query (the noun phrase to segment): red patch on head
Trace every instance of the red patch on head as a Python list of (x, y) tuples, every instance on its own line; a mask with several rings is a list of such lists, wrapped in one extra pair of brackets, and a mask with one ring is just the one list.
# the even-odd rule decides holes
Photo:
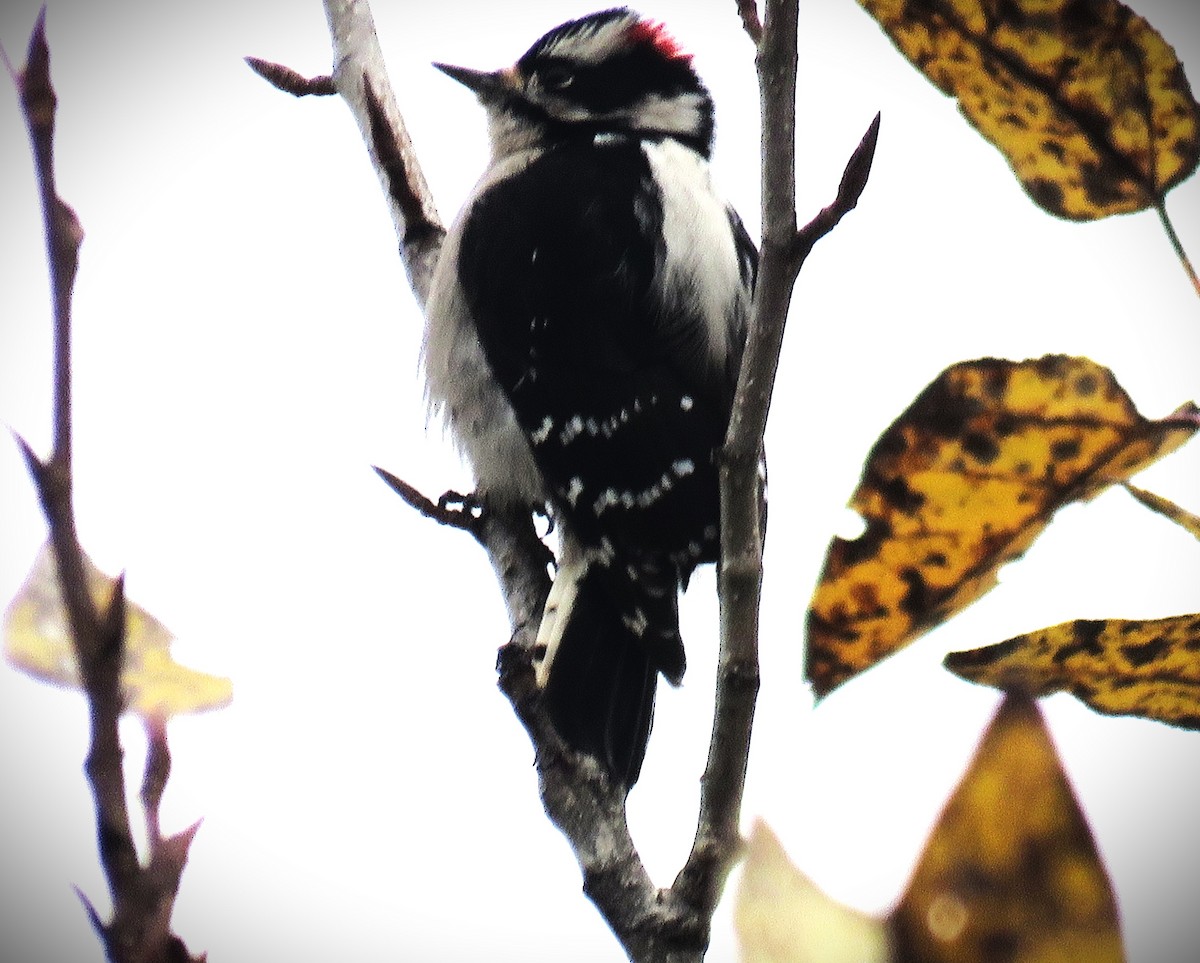
[(692, 55), (686, 52), (669, 32), (664, 24), (655, 20), (644, 19), (637, 22), (628, 29), (628, 36), (633, 43), (647, 43), (651, 45), (661, 54), (668, 59), (688, 61), (692, 60)]

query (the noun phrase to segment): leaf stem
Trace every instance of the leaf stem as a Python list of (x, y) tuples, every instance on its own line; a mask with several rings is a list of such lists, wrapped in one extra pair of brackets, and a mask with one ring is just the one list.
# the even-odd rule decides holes
[(1198, 295), (1200, 297), (1200, 277), (1197, 276), (1197, 272), (1183, 247), (1180, 239), (1166, 210), (1165, 200), (1161, 198), (1154, 204), (1169, 241)]

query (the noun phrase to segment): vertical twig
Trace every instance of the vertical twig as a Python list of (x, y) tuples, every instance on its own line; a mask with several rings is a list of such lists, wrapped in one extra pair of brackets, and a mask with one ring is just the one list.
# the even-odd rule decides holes
[(57, 99), (51, 84), (43, 9), (31, 35), (25, 69), (13, 73), (30, 137), (42, 207), (53, 302), (54, 354), (53, 447), (49, 459), (43, 463), (21, 437), (17, 439), (39, 495), (47, 521), (64, 605), (90, 714), (90, 744), (85, 769), (95, 806), (99, 855), (115, 907), (112, 922), (105, 925), (85, 898), (83, 903), (111, 961), (135, 963), (175, 963), (192, 959), (169, 927), (170, 908), (186, 854), (186, 844), (174, 848), (165, 877), (175, 876), (168, 893), (154, 883), (139, 863), (129, 820), (118, 723), (123, 708), (121, 682), (125, 637), (124, 578), (115, 579), (108, 602), (98, 609), (91, 596), (83, 553), (78, 540), (73, 504), (71, 317), (72, 296), (83, 232), (75, 212), (57, 195), (54, 172), (54, 136)]
[(721, 519), (721, 560), (718, 573), (721, 637), (713, 728), (701, 792), (700, 812), (693, 849), (675, 884), (680, 893), (710, 915), (740, 846), (739, 820), (759, 678), (758, 649), (758, 618), (762, 571), (762, 539), (758, 466), (794, 277), (788, 252), (795, 236), (794, 167), (795, 84), (797, 65), (797, 0), (767, 0), (757, 56), (762, 116), (762, 192), (763, 234), (757, 280), (745, 350), (731, 420), (720, 459)]

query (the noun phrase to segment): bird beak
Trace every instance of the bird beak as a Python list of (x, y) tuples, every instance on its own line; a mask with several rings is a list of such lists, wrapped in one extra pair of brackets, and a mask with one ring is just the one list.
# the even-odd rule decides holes
[(433, 66), (472, 91), (483, 101), (502, 99), (516, 93), (519, 86), (514, 69), (510, 68), (493, 72), (487, 72), (435, 62)]

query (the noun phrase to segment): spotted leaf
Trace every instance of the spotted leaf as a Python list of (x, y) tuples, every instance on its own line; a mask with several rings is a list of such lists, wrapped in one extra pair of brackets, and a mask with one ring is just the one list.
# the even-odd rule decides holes
[(1158, 206), (1168, 190), (1193, 173), (1200, 158), (1200, 110), (1172, 47), (1144, 19), (1114, 0), (859, 0), (880, 23), (901, 52), (943, 92), (957, 99), (963, 115), (1002, 152), (1032, 200), (1051, 213), (1069, 219), (1087, 220)]
[(954, 365), (933, 382), (875, 444), (851, 504), (866, 521), (866, 531), (856, 540), (833, 539), (808, 614), (807, 676), (820, 696), (900, 648), (981, 596), (995, 584), (998, 567), (1023, 553), (1063, 504), (1091, 497), (1182, 444), (1200, 428), (1200, 410), (1190, 403), (1159, 422), (1143, 418), (1108, 370), (1086, 359), (1051, 356), (1021, 363), (990, 359)]
[[(125, 663), (121, 678), (126, 707), (146, 718), (165, 719), (174, 715), (223, 707), (232, 700), (232, 683), (227, 679), (192, 670), (174, 661), (169, 650), (173, 637), (163, 624), (138, 605), (126, 600)], [(52, 684), (75, 688), (82, 687), (52, 549), (45, 543), (21, 589), (5, 612), (3, 626), (5, 658), (15, 667), (29, 675)], [(98, 570), (85, 555), (84, 560), (89, 589), (98, 607), (106, 604), (112, 593), (111, 580)]]
[(929, 963), (973, 961), (980, 963), (1041, 963), (1052, 960), (1086, 960), (1090, 963), (1119, 963), (1124, 957), (1114, 895), (1090, 831), (1035, 704), (1024, 697), (1008, 696), (985, 734), (967, 772), (938, 819), (907, 889), (890, 920), (898, 959)]
[(952, 653), (945, 659), (946, 668), (968, 680), (1007, 689), (1017, 688), (1036, 696), (1067, 690), (1092, 707), (1105, 714), (1142, 716), (1185, 728), (1200, 730), (1200, 613), (1155, 620), (1075, 620), (978, 649)]

